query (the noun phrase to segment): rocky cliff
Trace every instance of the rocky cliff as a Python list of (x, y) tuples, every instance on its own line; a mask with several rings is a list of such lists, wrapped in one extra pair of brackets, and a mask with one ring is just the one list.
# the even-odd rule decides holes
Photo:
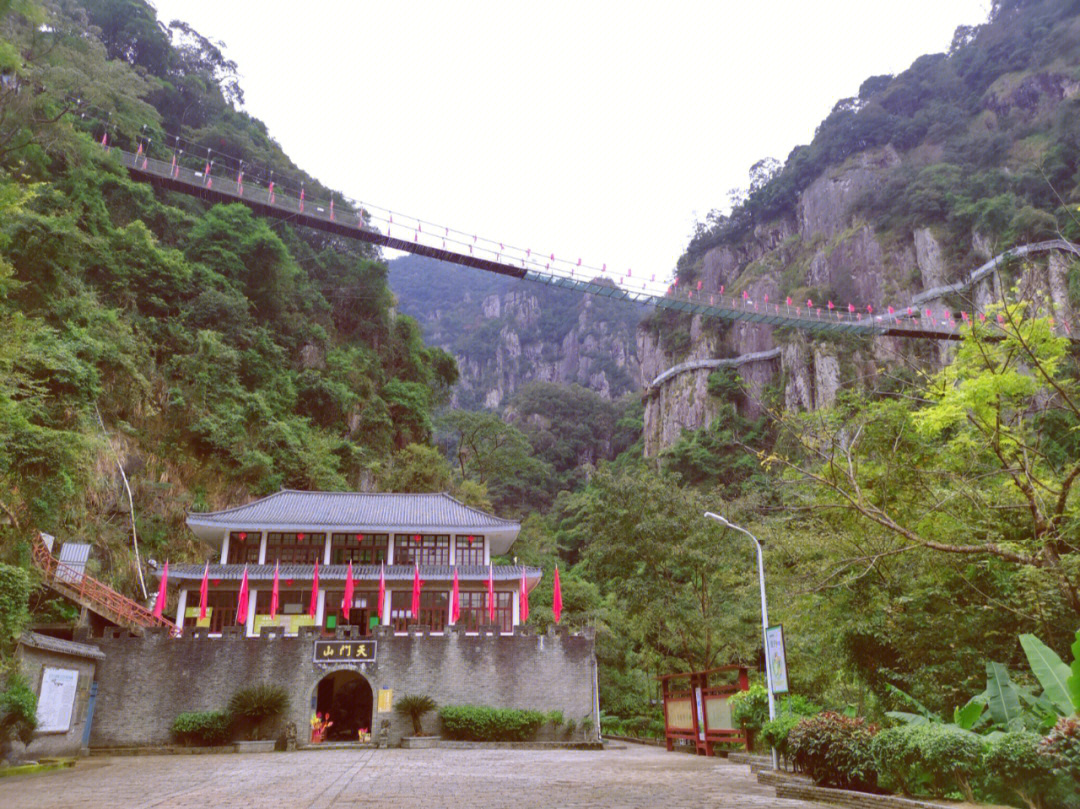
[(581, 385), (611, 400), (641, 387), (641, 372), (635, 339), (637, 326), (647, 311), (626, 304), (495, 276), (418, 257), (406, 257), (390, 262), (389, 280), (403, 312), (419, 320), (427, 341), (455, 354), (461, 377), (451, 397), (454, 407), (497, 409), (526, 382), (537, 381)]
[[(785, 165), (728, 216), (714, 215), (679, 262), (679, 281), (701, 284), (702, 293), (776, 303), (786, 299), (875, 312), (916, 302), (916, 313), (971, 312), (1016, 294), (1036, 301), (1040, 310), (1054, 316), (1060, 330), (1070, 329), (1080, 297), (1080, 267), (1075, 255), (1059, 251), (999, 265), (976, 282), (939, 294), (941, 288), (961, 282), (993, 255), (1025, 243), (1064, 236), (1080, 241), (1080, 225), (1074, 213), (1080, 200), (1080, 17), (1050, 4), (1034, 4), (998, 14), (986, 25), (960, 36), (949, 54), (921, 58), (904, 75), (868, 80), (857, 98), (840, 101), (809, 147), (798, 147)], [(813, 339), (760, 325), (722, 323), (654, 316), (638, 331), (637, 348), (646, 390), (645, 453), (654, 457), (673, 444), (684, 430), (708, 427), (722, 404), (708, 394), (708, 378), (718, 364), (734, 365), (744, 385), (739, 410), (752, 417), (769, 404), (790, 409), (812, 409), (830, 405), (844, 385), (867, 384), (903, 365), (933, 370), (949, 359), (949, 344), (899, 339)], [(964, 74), (983, 48), (1020, 45), (1036, 12), (1044, 13), (1048, 40), (1055, 43), (1055, 61), (997, 73)], [(675, 366), (686, 369), (651, 385), (660, 373)]]

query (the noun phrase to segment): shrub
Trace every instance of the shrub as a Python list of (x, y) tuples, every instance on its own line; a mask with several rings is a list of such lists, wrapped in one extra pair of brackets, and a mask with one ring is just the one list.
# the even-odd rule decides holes
[(32, 586), (28, 572), (22, 568), (0, 563), (0, 656), (5, 656), (14, 645), (28, 624), (30, 616), (28, 604)]
[(935, 796), (942, 797), (954, 787), (960, 791), (969, 803), (975, 800), (971, 783), (972, 777), (979, 771), (983, 758), (985, 744), (983, 739), (975, 734), (950, 725), (926, 724), (905, 727), (915, 767), (929, 776), (929, 787)]
[(0, 747), (6, 748), (7, 743), (11, 740), (17, 738), (25, 744), (29, 742), (37, 725), (36, 715), (37, 697), (20, 674), (14, 673), (8, 676), (4, 689), (0, 693)]
[(1016, 731), (1002, 734), (989, 744), (984, 756), (984, 768), (994, 791), (1007, 798), (1014, 794), (1032, 809), (1039, 809), (1041, 796), (1049, 792), (1054, 782), (1053, 764), (1048, 757), (1040, 753), (1040, 737), (1036, 733), (1028, 731)]
[(909, 725), (885, 729), (875, 735), (871, 743), (871, 752), (880, 776), (884, 777), (885, 785), (906, 795), (913, 795), (918, 785), (926, 780), (925, 774), (915, 772), (909, 741)]
[(172, 731), (183, 744), (205, 746), (223, 744), (229, 739), (231, 722), (230, 716), (224, 711), (183, 712), (177, 716), (172, 726)]
[(760, 736), (763, 741), (778, 752), (786, 761), (790, 759), (790, 749), (788, 744), (789, 732), (805, 717), (790, 715), (783, 715), (765, 723), (762, 727)]
[(287, 711), (290, 703), (288, 693), (282, 686), (266, 683), (262, 683), (243, 688), (234, 693), (228, 702), (228, 713), (237, 725), (247, 729), (253, 738), (262, 738), (268, 724)]
[(736, 693), (730, 699), (731, 714), (734, 723), (740, 728), (754, 732), (760, 731), (764, 724), (769, 721), (768, 700), (768, 693), (766, 688), (759, 684), (751, 685), (749, 690)]
[(1040, 744), (1040, 752), (1049, 758), (1056, 774), (1067, 777), (1080, 784), (1080, 718), (1061, 718)]
[(424, 736), (421, 722), (423, 715), (437, 708), (435, 701), (429, 695), (404, 695), (394, 703), (394, 709), (398, 714), (408, 717), (412, 723), (415, 736)]
[(558, 710), (553, 710), (548, 712), (545, 718), (551, 724), (556, 731), (562, 724), (563, 726), (565, 720), (562, 712)]
[(803, 719), (788, 733), (788, 743), (793, 763), (820, 785), (851, 789), (873, 789), (876, 785), (876, 775), (870, 750), (871, 741), (877, 730), (876, 726), (866, 723), (863, 718), (849, 718), (830, 711), (817, 716)]
[[(525, 741), (534, 737), (546, 719), (545, 715), (537, 711), (466, 705), (443, 706), (440, 712), (444, 733), (451, 739), (478, 741)], [(573, 732), (574, 724), (572, 720), (566, 723), (569, 733)]]

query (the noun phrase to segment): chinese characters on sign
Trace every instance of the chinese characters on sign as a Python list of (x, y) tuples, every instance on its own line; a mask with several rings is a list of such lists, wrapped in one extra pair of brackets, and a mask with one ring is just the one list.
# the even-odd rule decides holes
[(78, 672), (74, 670), (46, 667), (43, 674), (36, 715), (38, 724), (37, 731), (42, 732), (62, 732), (70, 729), (78, 679)]
[(372, 640), (356, 641), (318, 640), (314, 642), (314, 662), (319, 663), (348, 662), (374, 662), (376, 655), (376, 648), (377, 642)]
[(783, 630), (781, 624), (767, 628), (766, 633), (766, 642), (767, 646), (766, 657), (772, 681), (773, 693), (778, 694), (785, 694), (789, 691), (786, 664), (786, 657), (784, 645)]

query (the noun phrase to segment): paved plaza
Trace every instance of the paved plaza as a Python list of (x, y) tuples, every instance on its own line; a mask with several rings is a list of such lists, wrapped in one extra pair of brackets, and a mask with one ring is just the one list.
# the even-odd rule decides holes
[(246, 807), (406, 809), (525, 807), (751, 807), (758, 809), (809, 809), (815, 804), (777, 799), (772, 789), (759, 785), (746, 766), (630, 744), (623, 749), (589, 752), (565, 750), (539, 751), (503, 750), (335, 750), (266, 754), (227, 754), (101, 758), (81, 759), (74, 770), (0, 779), (0, 806), (4, 809), (166, 809), (170, 807)]

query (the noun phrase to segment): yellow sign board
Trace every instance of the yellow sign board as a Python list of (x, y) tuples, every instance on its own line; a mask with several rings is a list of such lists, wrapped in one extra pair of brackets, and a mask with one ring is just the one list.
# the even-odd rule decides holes
[(392, 689), (386, 688), (380, 688), (378, 691), (378, 698), (377, 705), (378, 713), (387, 713), (392, 711), (393, 707), (393, 693)]
[(200, 608), (196, 606), (197, 607), (187, 607), (185, 611), (185, 618), (197, 618), (195, 627), (200, 627), (209, 628), (210, 624), (210, 619), (212, 615), (213, 608), (208, 606), (206, 612), (206, 618), (202, 619), (198, 619)]

